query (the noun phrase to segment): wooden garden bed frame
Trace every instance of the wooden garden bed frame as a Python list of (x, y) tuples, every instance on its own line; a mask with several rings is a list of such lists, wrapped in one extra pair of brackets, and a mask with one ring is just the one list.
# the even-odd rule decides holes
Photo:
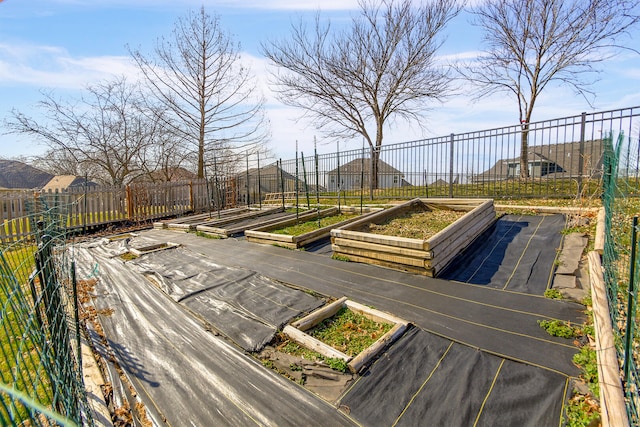
[[(195, 227), (196, 231), (212, 236), (224, 238), (243, 233), (246, 233), (249, 227), (264, 227), (279, 223), (283, 221), (291, 220), (295, 221), (297, 213), (293, 213), (275, 218), (265, 220), (258, 224), (237, 226), (235, 224), (245, 219), (256, 218), (270, 214), (284, 212), (284, 208), (280, 207), (278, 208), (272, 208), (265, 210), (259, 215), (236, 216), (222, 222), (202, 224)], [(298, 218), (305, 221), (309, 218), (314, 218), (317, 214), (317, 210), (313, 209), (298, 214)]]
[(196, 230), (199, 225), (218, 226), (245, 219), (262, 216), (283, 211), (283, 207), (263, 209), (255, 208), (237, 208), (221, 211), (218, 219), (218, 212), (213, 212), (154, 223), (154, 228), (167, 229), (187, 232)]
[[(317, 352), (326, 357), (333, 358), (339, 358), (345, 360), (350, 371), (357, 374), (373, 358), (402, 335), (408, 326), (409, 322), (392, 315), (366, 306), (343, 297), (316, 310), (303, 318), (284, 327), (283, 333), (299, 344)], [(354, 357), (349, 356), (304, 332), (317, 325), (324, 320), (334, 316), (343, 306), (376, 322), (394, 324), (392, 328), (367, 348)]]
[[(421, 274), (433, 277), (447, 266), (451, 260), (469, 245), (496, 221), (496, 213), (492, 199), (414, 199), (408, 202), (367, 217), (363, 219), (332, 230), (332, 248), (335, 254), (353, 261), (379, 265)], [(436, 234), (426, 239), (416, 239), (370, 233), (361, 231), (370, 224), (382, 224), (388, 220), (414, 210), (423, 209), (425, 205), (468, 212), (466, 214)]]
[[(245, 231), (245, 235), (248, 241), (256, 243), (271, 244), (282, 246), (293, 249), (298, 249), (318, 240), (329, 237), (332, 229), (343, 226), (355, 221), (362, 219), (363, 217), (382, 210), (382, 208), (363, 208), (363, 215), (356, 217), (334, 224), (329, 225), (310, 232), (299, 235), (291, 235), (272, 233), (270, 231), (294, 225), (298, 222), (303, 222), (312, 220), (317, 218), (318, 214), (313, 215), (297, 219), (289, 219), (272, 224)], [(360, 211), (360, 207), (343, 207), (339, 209), (336, 207), (320, 210), (321, 218), (343, 213), (355, 213)]]

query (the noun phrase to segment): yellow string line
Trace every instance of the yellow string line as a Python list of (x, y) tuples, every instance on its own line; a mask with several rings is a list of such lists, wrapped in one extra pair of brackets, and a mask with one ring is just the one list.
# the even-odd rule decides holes
[(496, 243), (489, 253), (484, 259), (468, 280), (470, 282), (473, 278), (475, 276), (485, 263), (486, 261), (495, 250), (502, 241), (506, 237), (507, 233), (513, 229), (518, 221), (522, 219), (522, 214), (516, 221), (512, 222), (512, 224), (502, 237)]
[(567, 376), (565, 383), (565, 385), (562, 397), (562, 403), (559, 420), (559, 427), (562, 427), (564, 424), (564, 420), (565, 400), (566, 396), (569, 385), (569, 379)]
[(503, 290), (506, 289), (518, 268), (520, 263), (521, 262), (529, 247), (532, 240), (536, 235), (540, 227), (546, 218), (544, 216), (542, 219), (534, 231), (534, 232), (529, 239), (524, 249), (513, 270), (504, 287), (503, 286)]
[(476, 427), (483, 411), (485, 405), (494, 387), (497, 380), (498, 376), (505, 361), (503, 358), (498, 368), (494, 377), (491, 385), (483, 401), (481, 406), (474, 423), (473, 426)]
[(422, 391), (426, 384), (430, 379), (438, 368), (445, 357), (453, 345), (453, 342), (451, 342), (447, 349), (440, 358), (437, 363), (431, 371), (429, 375), (425, 380), (420, 387), (412, 397), (400, 414), (396, 419), (392, 425), (392, 426), (396, 426), (399, 421), (413, 402), (416, 398), (418, 394)]

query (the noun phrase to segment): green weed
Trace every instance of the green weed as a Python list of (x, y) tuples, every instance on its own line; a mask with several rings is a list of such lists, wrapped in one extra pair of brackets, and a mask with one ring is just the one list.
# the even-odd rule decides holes
[(562, 321), (558, 320), (539, 320), (538, 323), (547, 333), (553, 336), (565, 338), (574, 338), (579, 334), (580, 330)]
[(563, 299), (563, 297), (560, 291), (552, 288), (553, 289), (549, 289), (545, 290), (544, 295), (546, 298), (553, 299)]

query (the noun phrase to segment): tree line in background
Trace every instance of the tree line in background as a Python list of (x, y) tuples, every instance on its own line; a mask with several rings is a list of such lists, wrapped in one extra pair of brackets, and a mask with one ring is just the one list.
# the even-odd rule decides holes
[[(457, 0), (433, 0), (418, 4), (409, 0), (360, 0), (360, 10), (343, 29), (336, 30), (318, 13), (313, 22), (300, 21), (292, 25), (290, 37), (262, 43), (262, 53), (275, 67), (271, 75), (272, 88), (281, 101), (297, 108), (327, 138), (338, 139), (361, 136), (371, 149), (371, 176), (376, 177), (380, 148), (383, 144), (385, 126), (397, 119), (421, 125), (433, 102), (442, 102), (465, 81), (474, 84), (476, 98), (502, 92), (514, 98), (522, 127), (520, 177), (528, 177), (528, 125), (540, 94), (553, 83), (568, 86), (589, 101), (590, 87), (599, 72), (597, 65), (624, 49), (639, 53), (620, 42), (640, 20), (637, 2), (625, 0), (486, 0), (469, 7), (473, 24), (482, 28), (485, 50), (472, 60), (446, 64), (437, 56), (445, 26), (463, 10), (464, 4)], [(48, 144), (49, 151), (36, 161), (39, 166), (55, 174), (86, 175), (100, 183), (121, 185), (140, 179), (169, 182), (185, 169), (204, 179), (208, 170), (235, 172), (247, 153), (265, 152), (270, 132), (264, 109), (264, 99), (258, 92), (255, 78), (241, 60), (240, 47), (222, 27), (217, 16), (209, 14), (204, 7), (177, 20), (171, 37), (159, 39), (150, 55), (138, 49), (129, 50), (143, 77), (137, 83), (118, 77), (89, 86), (79, 100), (61, 100), (47, 92), (40, 103), (43, 118), (35, 119), (15, 110), (5, 124), (9, 132), (31, 135)]]

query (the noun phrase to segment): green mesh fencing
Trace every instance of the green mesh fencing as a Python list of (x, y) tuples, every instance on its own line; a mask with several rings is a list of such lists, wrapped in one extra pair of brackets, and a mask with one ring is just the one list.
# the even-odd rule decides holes
[(612, 136), (606, 139), (604, 159), (603, 194), (603, 205), (605, 209), (605, 248), (603, 256), (604, 272), (617, 349), (619, 357), (628, 413), (632, 425), (639, 425), (640, 396), (639, 392), (640, 376), (638, 369), (640, 358), (640, 336), (635, 330), (638, 306), (637, 301), (637, 289), (640, 284), (640, 252), (638, 246), (638, 216), (640, 212), (640, 190), (638, 173), (640, 142), (637, 136), (633, 138), (620, 134), (616, 139)]
[[(0, 238), (0, 341), (2, 356), (0, 363), (0, 425), (30, 425), (39, 426), (62, 425), (94, 425), (82, 381), (79, 325), (75, 291), (74, 262), (66, 248), (66, 206), (49, 206), (45, 198), (36, 200), (29, 208), (32, 213), (26, 218), (19, 218), (22, 230), (20, 238)], [(0, 227), (10, 227), (6, 220)]]

